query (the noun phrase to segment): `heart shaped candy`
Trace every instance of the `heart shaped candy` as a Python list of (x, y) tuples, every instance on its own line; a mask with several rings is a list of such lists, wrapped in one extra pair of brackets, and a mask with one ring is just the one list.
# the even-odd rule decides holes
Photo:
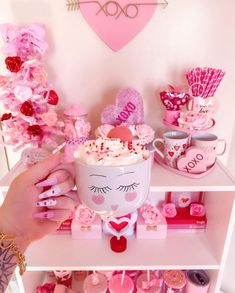
[(194, 147), (190, 147), (186, 150), (185, 155), (181, 156), (177, 161), (177, 166), (179, 170), (189, 173), (196, 174), (202, 173), (206, 171), (207, 169), (207, 157), (205, 153), (202, 149)]

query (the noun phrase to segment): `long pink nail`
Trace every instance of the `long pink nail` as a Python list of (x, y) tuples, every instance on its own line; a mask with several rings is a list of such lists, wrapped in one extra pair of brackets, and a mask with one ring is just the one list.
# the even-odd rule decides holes
[(39, 207), (43, 207), (54, 206), (58, 203), (57, 202), (55, 198), (52, 198), (50, 199), (36, 202), (36, 206)]
[(53, 218), (54, 216), (54, 211), (49, 211), (45, 212), (37, 213), (33, 214), (33, 217), (36, 218), (44, 219)]
[(38, 198), (41, 199), (42, 199), (53, 196), (57, 196), (61, 194), (61, 190), (58, 186), (54, 186), (56, 187), (53, 187), (50, 189), (38, 195)]
[(52, 177), (50, 178), (49, 178), (36, 184), (35, 186), (39, 188), (41, 187), (45, 187), (50, 186), (57, 184), (58, 181), (56, 177)]

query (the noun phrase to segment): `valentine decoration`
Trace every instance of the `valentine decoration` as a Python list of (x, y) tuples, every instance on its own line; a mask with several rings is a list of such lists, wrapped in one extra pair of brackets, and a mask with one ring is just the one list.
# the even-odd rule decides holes
[(130, 88), (126, 88), (119, 91), (116, 97), (115, 104), (106, 107), (101, 114), (101, 121), (102, 125), (97, 128), (95, 132), (96, 137), (109, 138), (114, 138), (119, 137), (123, 141), (127, 141), (138, 144), (143, 145), (147, 145), (153, 141), (154, 137), (154, 130), (149, 126), (144, 123), (144, 116), (143, 99), (139, 93), (134, 89)]
[(156, 277), (155, 274), (151, 273), (148, 271), (143, 273), (137, 278), (137, 279), (136, 283), (137, 293), (150, 293), (154, 292), (155, 293), (159, 293), (161, 292), (163, 280), (159, 278)]
[(206, 155), (204, 151), (202, 149), (194, 147), (191, 147), (186, 150), (185, 155), (182, 155), (177, 161), (177, 168), (182, 171), (195, 174), (202, 173), (206, 171), (207, 169)]
[(201, 270), (191, 270), (186, 272), (187, 283), (185, 288), (186, 292), (203, 293), (207, 293), (209, 289), (210, 284), (210, 280), (209, 277), (205, 271)]
[(185, 192), (178, 194), (178, 204), (175, 204), (176, 194), (172, 193), (173, 192), (168, 192), (166, 196), (166, 201), (162, 207), (162, 213), (166, 218), (167, 225), (168, 229), (183, 229), (188, 230), (188, 229), (192, 230), (205, 229), (207, 223), (206, 210), (203, 203), (203, 192), (200, 192), (197, 196), (196, 194), (192, 195)]
[(110, 139), (87, 140), (83, 145), (79, 146), (77, 151), (75, 152), (76, 180), (79, 187), (79, 195), (82, 202), (87, 206), (102, 216), (104, 223), (104, 231), (114, 235), (110, 243), (112, 251), (123, 251), (126, 247), (126, 240), (124, 236), (129, 236), (133, 234), (134, 229), (134, 225), (136, 221), (136, 211), (144, 202), (148, 196), (150, 180), (151, 159), (150, 152), (140, 145), (128, 142), (121, 142), (119, 138)]
[(107, 292), (108, 284), (107, 279), (103, 274), (96, 272), (91, 273), (93, 274), (88, 275), (84, 281), (83, 287), (84, 291), (84, 293), (91, 293), (89, 292), (98, 293), (103, 293)]
[(175, 293), (182, 293), (184, 292), (184, 288), (186, 284), (186, 279), (185, 275), (183, 271), (169, 270), (168, 271), (164, 271), (163, 276), (163, 292), (166, 293), (170, 292)]
[(104, 124), (118, 125), (124, 122), (131, 125), (142, 124), (144, 121), (144, 115), (143, 100), (139, 92), (132, 88), (126, 88), (120, 90), (117, 94), (116, 99), (114, 105), (110, 105), (105, 108), (101, 114), (101, 123)]
[(92, 210), (84, 205), (80, 204), (77, 208), (75, 212), (74, 218), (72, 221), (71, 230), (73, 239), (100, 239), (102, 236), (102, 228), (101, 219), (99, 215), (98, 215)]
[(69, 163), (73, 162), (74, 158), (73, 155), (78, 145), (83, 143), (88, 139), (90, 135), (91, 127), (90, 123), (88, 121), (88, 114), (86, 110), (81, 107), (77, 104), (75, 104), (70, 107), (64, 111), (65, 121), (65, 126), (64, 130), (65, 138), (65, 143), (63, 144), (65, 147), (65, 162)]
[(72, 271), (68, 270), (57, 270), (53, 271), (57, 280), (58, 284), (64, 285), (68, 287), (71, 287), (72, 281)]
[[(213, 118), (216, 106), (215, 103), (214, 95), (225, 74), (221, 69), (205, 68), (195, 68), (186, 73), (186, 77), (190, 88), (192, 97), (190, 98), (189, 94), (182, 91), (176, 90), (170, 85), (170, 91), (164, 91), (160, 93), (160, 97), (163, 104), (166, 108), (165, 116), (163, 120), (165, 124), (171, 126), (175, 129), (182, 128), (189, 133), (200, 132), (205, 132), (205, 131), (213, 128), (215, 124), (215, 120)], [(182, 107), (186, 105), (186, 109)]]
[(164, 217), (160, 211), (156, 206), (148, 205), (143, 205), (139, 210), (139, 216), (137, 220), (136, 231), (137, 240), (138, 239), (161, 239), (166, 238), (167, 234), (167, 226), (165, 217)]
[(89, 1), (71, 0), (67, 0), (67, 6), (68, 10), (76, 10), (80, 9), (83, 16), (89, 25), (100, 38), (105, 43), (114, 51), (118, 51), (128, 43), (144, 28), (155, 12), (157, 6), (162, 6), (166, 7), (168, 4), (166, 0), (157, 1), (155, 0), (138, 2), (118, 0), (120, 1)]
[(0, 32), (4, 41), (2, 52), (7, 56), (5, 60), (6, 68), (9, 73), (5, 76), (0, 76), (0, 99), (6, 109), (6, 113), (1, 116), (2, 133), (5, 138), (5, 145), (14, 145), (16, 151), (26, 145), (30, 145), (34, 147), (46, 147), (50, 149), (55, 148), (58, 144), (59, 140), (63, 139), (63, 128), (64, 124), (57, 115), (55, 106), (59, 100), (58, 95), (47, 81), (47, 75), (44, 63), (41, 61), (48, 48), (48, 45), (45, 39), (45, 31), (43, 26), (34, 24), (19, 27), (9, 24), (0, 25)]
[(202, 68), (196, 67), (198, 68), (193, 69), (186, 74), (186, 77), (188, 81), (188, 83), (191, 89), (192, 95), (194, 97), (201, 97), (205, 99), (209, 97), (213, 97), (225, 74), (221, 69), (207, 68)]

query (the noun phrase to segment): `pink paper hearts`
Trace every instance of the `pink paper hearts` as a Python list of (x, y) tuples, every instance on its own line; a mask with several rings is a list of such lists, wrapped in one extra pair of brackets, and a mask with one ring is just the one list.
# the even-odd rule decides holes
[(132, 125), (135, 124), (142, 124), (144, 121), (144, 116), (143, 101), (141, 95), (134, 89), (130, 88), (126, 88), (119, 91), (117, 95), (115, 105), (110, 105), (105, 108), (101, 114), (101, 120), (102, 124), (118, 125), (125, 122)]
[[(145, 26), (148, 22), (154, 13), (157, 5), (157, 0), (144, 0), (136, 4), (129, 0), (110, 1), (106, 0), (97, 0), (99, 1), (83, 5), (81, 0), (80, 9), (84, 18), (90, 26), (100, 38), (104, 42), (114, 51), (118, 51), (137, 35)], [(152, 4), (143, 5), (146, 3), (150, 3)]]
[(191, 147), (187, 149), (185, 155), (179, 158), (177, 162), (177, 166), (179, 170), (189, 173), (196, 174), (204, 172), (207, 170), (207, 158), (205, 153), (202, 149), (194, 147)]

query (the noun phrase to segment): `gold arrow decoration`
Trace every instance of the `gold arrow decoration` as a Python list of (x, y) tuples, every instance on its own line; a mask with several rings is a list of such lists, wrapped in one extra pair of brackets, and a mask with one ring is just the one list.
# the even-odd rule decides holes
[[(101, 12), (105, 14), (107, 16), (112, 16), (116, 18), (116, 19), (120, 17), (121, 13), (122, 14), (129, 18), (134, 18), (138, 16), (139, 12), (139, 8), (142, 6), (149, 6), (156, 5), (161, 6), (165, 9), (168, 5), (168, 4), (167, 0), (161, 0), (161, 2), (153, 3), (131, 3), (127, 4), (123, 7), (116, 1), (108, 1), (102, 5), (99, 1), (89, 1), (71, 0), (67, 0), (67, 4), (66, 4), (68, 11), (72, 11), (79, 10), (81, 5), (92, 4), (96, 4), (99, 8), (96, 14), (97, 15), (101, 13)], [(130, 12), (130, 8), (131, 9), (135, 11), (134, 15), (132, 12), (132, 14), (128, 13), (128, 9)], [(109, 9), (110, 5), (112, 5), (112, 7), (115, 7), (114, 12)]]

